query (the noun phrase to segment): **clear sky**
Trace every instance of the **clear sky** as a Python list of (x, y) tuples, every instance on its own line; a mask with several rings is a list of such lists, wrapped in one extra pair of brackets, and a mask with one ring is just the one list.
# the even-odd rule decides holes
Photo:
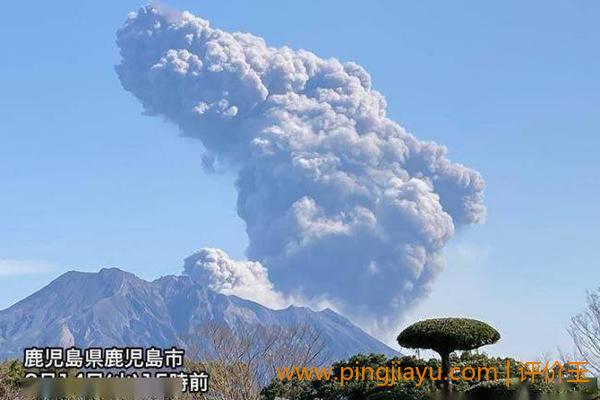
[[(569, 344), (565, 329), (571, 316), (583, 308), (586, 291), (599, 286), (597, 225), (600, 221), (600, 170), (597, 153), (600, 134), (600, 3), (594, 0), (477, 2), (337, 1), (302, 3), (255, 1), (196, 1), (169, 1), (169, 7), (189, 10), (222, 29), (247, 31), (265, 38), (270, 45), (309, 49), (320, 56), (358, 62), (370, 72), (375, 87), (386, 96), (389, 116), (419, 137), (447, 145), (451, 159), (477, 169), (486, 180), (487, 223), (461, 231), (447, 248), (447, 268), (439, 277), (428, 300), (410, 312), (409, 321), (433, 315), (470, 315), (493, 323), (503, 333), (503, 340), (489, 351), (531, 358)], [(67, 270), (92, 270), (115, 265), (149, 279), (181, 271), (182, 259), (200, 247), (217, 246), (242, 259), (247, 241), (242, 221), (236, 216), (233, 175), (206, 175), (201, 167), (199, 142), (178, 138), (175, 126), (141, 115), (140, 103), (122, 89), (113, 68), (119, 58), (114, 36), (129, 12), (144, 4), (130, 1), (86, 2), (5, 3), (0, 38), (3, 57), (0, 69), (0, 308), (8, 307)]]

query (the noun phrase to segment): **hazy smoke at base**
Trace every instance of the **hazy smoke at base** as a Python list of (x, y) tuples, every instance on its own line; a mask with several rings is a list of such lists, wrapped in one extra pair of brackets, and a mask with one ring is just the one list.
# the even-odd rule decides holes
[(178, 14), (148, 6), (131, 15), (117, 35), (122, 61), (116, 68), (123, 87), (138, 97), (147, 115), (161, 115), (178, 125), (183, 135), (200, 139), (207, 151), (203, 161), (206, 168), (232, 168), (238, 172), (238, 214), (245, 221), (249, 238), (248, 258), (265, 265), (276, 288), (289, 297), (326, 300), (357, 321), (371, 320), (373, 329), (384, 329), (400, 317), (403, 309), (422, 298), (440, 267), (440, 251), (455, 232), (455, 226), (481, 222), (484, 216), (483, 193), (484, 182), (477, 172), (447, 160), (444, 146), (420, 141), (385, 116), (386, 103), (382, 95), (371, 88), (370, 76), (360, 65), (321, 58), (307, 51), (267, 47), (263, 39), (244, 33), (229, 33), (210, 27), (208, 22), (185, 12)]
[(204, 248), (185, 259), (184, 268), (184, 273), (197, 283), (217, 292), (229, 295), (234, 295), (261, 303), (272, 308), (280, 308), (287, 305), (287, 301), (283, 295), (275, 290), (268, 276), (268, 272), (265, 267), (258, 262), (232, 260), (224, 251), (214, 248)]

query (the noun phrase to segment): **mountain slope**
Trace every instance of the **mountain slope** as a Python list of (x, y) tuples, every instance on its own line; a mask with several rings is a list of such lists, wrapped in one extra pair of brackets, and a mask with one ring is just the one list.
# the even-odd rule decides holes
[(94, 273), (69, 272), (59, 277), (44, 288), (7, 309), (0, 312), (0, 359), (21, 358), (24, 348), (35, 346), (87, 347), (134, 346), (180, 347), (203, 346), (199, 333), (208, 324), (217, 323), (228, 327), (234, 332), (258, 326), (288, 328), (300, 325), (310, 326), (319, 333), (325, 345), (325, 353), (332, 359), (340, 359), (359, 352), (371, 353), (397, 354), (392, 349), (370, 336), (343, 317), (328, 309), (318, 312), (302, 307), (291, 307), (281, 310), (272, 310), (252, 301), (216, 293), (195, 283), (187, 276), (168, 276), (149, 282), (113, 267)]

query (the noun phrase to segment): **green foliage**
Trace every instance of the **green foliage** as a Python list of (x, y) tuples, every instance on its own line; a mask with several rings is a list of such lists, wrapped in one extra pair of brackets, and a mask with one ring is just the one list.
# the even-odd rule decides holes
[[(455, 390), (465, 390), (472, 386), (482, 382), (488, 382), (494, 380), (505, 380), (507, 376), (507, 367), (510, 377), (515, 377), (520, 375), (520, 368), (523, 368), (523, 364), (513, 358), (491, 357), (484, 353), (476, 353), (468, 351), (463, 351), (459, 358), (453, 354), (450, 358), (452, 365), (462, 371), (469, 367), (480, 372), (481, 376), (479, 376), (474, 379), (467, 381), (462, 380), (455, 383)], [(487, 368), (487, 373), (482, 369)]]
[(7, 375), (10, 384), (17, 387), (21, 386), (25, 380), (25, 370), (22, 363), (16, 360), (11, 362), (8, 362)]
[[(442, 388), (443, 381), (431, 379), (430, 370), (434, 375), (442, 367), (439, 359), (422, 360), (412, 356), (399, 357), (388, 359), (384, 356), (375, 354), (367, 355), (360, 354), (332, 365), (332, 380), (316, 380), (299, 382), (298, 380), (280, 382), (276, 380), (264, 389), (262, 393), (265, 400), (273, 400), (277, 397), (296, 400), (337, 400), (343, 398), (350, 400), (419, 400), (433, 398)], [(520, 376), (520, 368), (526, 367), (523, 363), (511, 358), (491, 357), (483, 353), (475, 353), (466, 351), (459, 355), (451, 354), (450, 359), (453, 365), (462, 370), (469, 366), (475, 370), (482, 369), (490, 370), (489, 375), (483, 373), (474, 379), (462, 379), (454, 382), (454, 391), (463, 392), (467, 399), (472, 398), (476, 400), (486, 398), (485, 395), (492, 393), (499, 398), (504, 394), (502, 384), (506, 385), (507, 365), (509, 369), (509, 375), (513, 380), (512, 390), (518, 387), (517, 381)], [(409, 367), (421, 372), (427, 370), (426, 379), (418, 386), (417, 381), (397, 380), (391, 385), (382, 385), (378, 379), (352, 380), (340, 385), (339, 378), (343, 367), (357, 368), (370, 367), (375, 370), (379, 367), (398, 367), (399, 365), (403, 370)], [(559, 390), (556, 386), (545, 384), (539, 380), (533, 385), (526, 386), (529, 395)]]
[(24, 382), (25, 374), (22, 364), (17, 361), (8, 361), (0, 364), (0, 399), (15, 399), (19, 391), (19, 386)]
[(592, 399), (598, 399), (599, 394), (597, 389), (592, 389), (583, 385), (571, 383), (555, 384), (549, 383), (539, 380), (533, 383), (529, 382), (521, 382), (519, 378), (512, 378), (509, 385), (505, 379), (488, 381), (481, 382), (470, 387), (466, 392), (465, 400), (505, 400), (523, 398), (532, 400), (539, 399), (577, 399), (581, 400)]
[(399, 344), (404, 347), (411, 348), (433, 349), (441, 354), (451, 352), (457, 350), (470, 350), (478, 348), (484, 345), (491, 344), (497, 342), (500, 338), (499, 332), (489, 325), (481, 321), (463, 318), (441, 318), (439, 319), (429, 319), (418, 322), (410, 326), (400, 333), (397, 339)]
[(427, 384), (418, 388), (414, 381), (402, 381), (387, 385), (377, 378), (375, 373), (371, 376), (367, 371), (365, 375), (368, 379), (353, 379), (341, 385), (340, 379), (344, 368), (350, 368), (361, 371), (366, 370), (375, 371), (379, 368), (392, 368), (400, 363), (404, 366), (423, 367), (428, 366), (427, 362), (419, 360), (413, 357), (408, 357), (388, 359), (382, 354), (358, 354), (348, 359), (333, 364), (331, 368), (332, 372), (331, 379), (323, 380), (300, 381), (296, 380), (282, 382), (275, 380), (263, 390), (262, 395), (265, 400), (273, 400), (277, 397), (296, 400), (312, 400), (316, 399), (329, 400), (337, 400), (341, 398), (349, 400), (408, 400), (423, 399), (427, 397), (427, 393), (430, 388)]
[(466, 398), (469, 400), (507, 400), (515, 398), (518, 391), (522, 388), (517, 379), (511, 379), (511, 385), (507, 384), (506, 380), (494, 380), (481, 382), (473, 386), (468, 389)]

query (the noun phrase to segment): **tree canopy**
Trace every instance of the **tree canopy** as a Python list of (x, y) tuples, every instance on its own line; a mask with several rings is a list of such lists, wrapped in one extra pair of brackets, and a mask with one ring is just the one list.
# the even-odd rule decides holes
[(399, 344), (404, 347), (413, 348), (432, 349), (440, 353), (451, 352), (457, 350), (472, 350), (482, 346), (495, 343), (500, 339), (500, 335), (498, 331), (484, 322), (472, 319), (462, 318), (440, 318), (420, 321), (408, 327), (400, 333), (397, 339)]

